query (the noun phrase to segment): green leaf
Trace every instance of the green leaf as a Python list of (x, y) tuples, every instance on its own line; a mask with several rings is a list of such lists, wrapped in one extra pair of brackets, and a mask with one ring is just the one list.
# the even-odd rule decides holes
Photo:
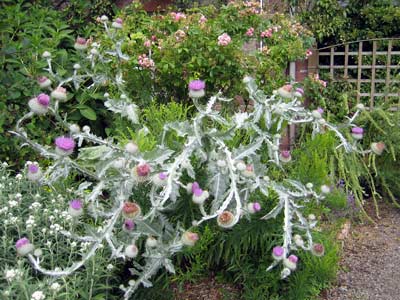
[(81, 105), (79, 108), (81, 115), (87, 119), (94, 121), (97, 119), (96, 112), (91, 108), (87, 106)]

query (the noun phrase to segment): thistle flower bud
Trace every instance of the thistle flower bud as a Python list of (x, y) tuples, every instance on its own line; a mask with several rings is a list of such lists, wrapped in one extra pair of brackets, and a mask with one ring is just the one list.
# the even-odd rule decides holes
[(79, 37), (78, 36), (75, 42), (74, 47), (74, 48), (79, 51), (81, 51), (86, 50), (88, 46), (88, 42), (85, 38)]
[(318, 244), (313, 244), (311, 251), (313, 255), (320, 257), (324, 255), (324, 250), (325, 252), (324, 246), (322, 244), (316, 243)]
[(304, 90), (301, 88), (295, 88), (297, 89), (293, 92), (293, 96), (298, 97), (296, 98), (300, 98), (303, 97), (304, 93)]
[(317, 110), (313, 110), (312, 113), (311, 112), (313, 118), (318, 120), (319, 119), (323, 118), (322, 117), (321, 113)]
[(194, 183), (188, 183), (186, 186), (186, 190), (188, 194), (193, 194), (195, 190), (200, 188), (199, 184), (196, 182), (192, 182)]
[(49, 106), (50, 102), (50, 98), (47, 94), (41, 93), (43, 94), (39, 94), (37, 97), (30, 100), (29, 99), (28, 105), (31, 111), (32, 112), (38, 115), (43, 115), (47, 113), (48, 111)]
[(48, 51), (44, 51), (42, 55), (42, 57), (46, 59), (51, 57), (51, 53)]
[(60, 86), (56, 88), (56, 89), (51, 92), (51, 97), (55, 99), (60, 101), (61, 102), (65, 102), (69, 99), (67, 99), (67, 94), (66, 89)]
[(126, 158), (120, 157), (118, 158), (114, 161), (113, 166), (115, 169), (120, 170), (124, 169), (126, 165), (126, 160), (124, 159)]
[(291, 99), (293, 96), (292, 92), (293, 88), (292, 85), (288, 84), (289, 85), (285, 85), (278, 89), (277, 92), (280, 96), (287, 99)]
[(100, 19), (102, 22), (107, 22), (108, 21), (108, 17), (106, 15), (102, 15)]
[(71, 134), (76, 134), (80, 132), (80, 128), (79, 125), (75, 124), (71, 124), (69, 128)]
[(138, 218), (141, 214), (141, 210), (140, 206), (136, 203), (132, 202), (125, 202), (123, 206), (122, 215), (127, 219), (133, 219)]
[(307, 190), (308, 189), (312, 189), (313, 188), (313, 184), (310, 182), (309, 181), (306, 185)]
[(41, 89), (42, 88), (46, 88), (50, 87), (52, 83), (50, 79), (45, 76), (42, 76), (38, 78), (37, 81)]
[(200, 98), (204, 96), (205, 94), (205, 82), (201, 80), (194, 80), (189, 83), (189, 97), (194, 98)]
[(157, 247), (158, 243), (157, 239), (151, 236), (149, 236), (146, 240), (146, 248), (153, 248)]
[(351, 134), (354, 139), (357, 140), (361, 140), (363, 138), (363, 134), (364, 132), (363, 128), (359, 127), (353, 127), (351, 130)]
[(73, 153), (75, 147), (75, 143), (73, 139), (68, 137), (66, 137), (62, 136), (64, 137), (59, 137), (55, 139), (55, 143), (56, 147), (55, 149), (57, 154), (61, 155), (62, 156), (67, 156)]
[(125, 219), (122, 227), (123, 229), (123, 231), (128, 232), (132, 231), (135, 227), (135, 222), (134, 224), (133, 220), (129, 219)]
[(86, 125), (82, 127), (82, 131), (86, 133), (90, 133), (91, 128), (88, 126)]
[(294, 241), (297, 246), (300, 247), (304, 247), (304, 241), (300, 235), (296, 234), (294, 237)]
[(34, 250), (34, 245), (30, 243), (29, 238), (28, 240), (25, 236), (17, 241), (15, 247), (16, 245), (17, 254), (21, 256), (24, 256), (28, 254)]
[(90, 51), (90, 54), (94, 55), (98, 55), (99, 53), (97, 49), (96, 48), (92, 48)]
[(235, 224), (235, 216), (229, 211), (223, 211), (222, 213), (218, 215), (217, 219), (217, 223), (220, 227), (228, 229), (229, 228), (233, 227)]
[(43, 255), (43, 253), (42, 249), (35, 249), (33, 253), (35, 255), (33, 256), (39, 257)]
[(361, 103), (359, 103), (356, 105), (356, 109), (360, 110), (362, 110), (360, 111), (365, 110), (365, 106)]
[(165, 186), (166, 185), (168, 176), (167, 173), (163, 172), (156, 174), (152, 177), (152, 180), (153, 184), (159, 187)]
[(204, 191), (200, 188), (196, 188), (193, 193), (192, 200), (195, 204), (199, 204), (199, 205), (204, 203), (205, 201), (209, 196), (209, 195), (208, 191)]
[(245, 177), (246, 177), (250, 178), (255, 176), (254, 168), (253, 165), (249, 164), (247, 166), (246, 164), (245, 170), (242, 171), (242, 175)]
[(141, 183), (142, 183), (148, 180), (151, 169), (150, 170), (150, 165), (146, 163), (141, 163), (139, 164), (133, 168), (132, 173), (133, 178), (136, 182)]
[(73, 65), (73, 69), (75, 70), (79, 70), (81, 67), (81, 65), (77, 63)]
[(28, 167), (27, 170), (27, 177), (30, 181), (34, 181), (34, 182), (38, 181), (42, 178), (43, 174), (41, 171), (41, 170), (38, 163), (36, 162), (32, 163), (27, 163)]
[(256, 202), (251, 202), (247, 204), (247, 208), (249, 212), (249, 213), (253, 214), (256, 213), (261, 210), (261, 206), (260, 203)]
[(240, 161), (236, 162), (236, 167), (238, 171), (242, 171), (246, 170), (246, 165), (243, 161)]
[(138, 255), (139, 251), (136, 245), (134, 244), (126, 246), (124, 253), (126, 257), (130, 258), (134, 258)]
[(122, 29), (123, 25), (123, 20), (120, 18), (116, 18), (112, 24), (111, 26), (116, 29)]
[(281, 279), (285, 279), (287, 277), (291, 274), (291, 270), (288, 268), (283, 268), (281, 272)]
[(290, 162), (292, 158), (291, 159), (291, 155), (290, 151), (286, 150), (282, 150), (279, 155), (279, 159), (281, 162), (286, 163)]
[(275, 260), (279, 260), (278, 261), (283, 259), (284, 258), (284, 254), (285, 252), (283, 247), (279, 246), (275, 246), (272, 251), (272, 255)]
[(309, 221), (314, 222), (316, 220), (316, 216), (313, 214), (309, 214), (308, 217)]
[(125, 146), (125, 151), (127, 151), (129, 153), (133, 154), (137, 153), (138, 149), (138, 147), (135, 143), (131, 142), (128, 142)]
[(373, 144), (372, 142), (370, 147), (373, 153), (375, 153), (377, 155), (381, 155), (385, 149), (386, 146), (385, 145), (383, 142), (374, 142)]
[(284, 259), (283, 262), (284, 266), (288, 268), (289, 270), (293, 271), (295, 270), (297, 266), (298, 258), (296, 255), (290, 255), (289, 257)]
[(321, 193), (324, 194), (329, 194), (331, 191), (330, 187), (326, 185), (322, 185), (321, 188)]
[(185, 231), (182, 236), (181, 241), (183, 245), (191, 247), (195, 245), (195, 244), (199, 239), (199, 235), (196, 233), (188, 231)]
[(81, 200), (79, 199), (75, 199), (71, 201), (70, 201), (69, 205), (68, 212), (71, 216), (75, 218), (80, 217), (83, 213), (83, 204)]

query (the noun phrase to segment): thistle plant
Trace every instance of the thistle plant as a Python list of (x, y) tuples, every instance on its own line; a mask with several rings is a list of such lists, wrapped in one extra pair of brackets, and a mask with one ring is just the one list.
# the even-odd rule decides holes
[[(114, 20), (110, 28), (107, 16), (101, 20), (113, 49), (103, 49), (99, 44), (78, 38), (75, 49), (82, 52), (81, 65), (74, 65), (72, 75), (64, 79), (53, 67), (50, 53), (45, 53), (47, 77), (39, 82), (43, 89), (49, 89), (51, 98), (43, 93), (29, 101), (30, 112), (19, 120), (13, 133), (52, 163), (45, 169), (33, 162), (27, 166), (27, 177), (33, 182), (53, 188), (54, 184), (71, 175), (79, 174), (83, 180), (74, 193), (75, 197), (64, 204), (74, 225), (58, 231), (69, 239), (86, 244), (86, 250), (76, 262), (52, 270), (46, 268), (46, 256), (33, 256), (32, 251), (37, 245), (22, 234), (16, 242), (16, 250), (19, 255), (26, 255), (35, 270), (52, 277), (68, 276), (83, 266), (103, 247), (109, 247), (112, 261), (118, 259), (129, 261), (132, 278), (127, 286), (120, 286), (127, 300), (140, 285), (151, 287), (150, 279), (162, 267), (173, 274), (174, 268), (171, 258), (185, 247), (192, 247), (201, 236), (199, 226), (205, 222), (216, 222), (222, 230), (233, 230), (238, 221), (264, 209), (258, 202), (250, 202), (250, 194), (260, 192), (266, 196), (273, 192), (279, 196), (278, 204), (261, 218), (267, 220), (284, 214), (282, 245), (275, 245), (272, 255), (275, 260), (270, 267), (282, 266), (281, 278), (288, 277), (296, 268), (299, 259), (294, 253), (299, 250), (311, 251), (318, 256), (324, 255), (323, 245), (313, 243), (311, 231), (316, 225), (316, 216), (303, 216), (302, 209), (311, 201), (320, 201), (329, 190), (328, 186), (314, 188), (310, 182), (305, 184), (289, 178), (279, 182), (267, 177), (272, 164), (283, 171), (286, 164), (291, 163), (290, 151), (281, 148), (281, 133), (288, 124), (312, 124), (313, 136), (331, 130), (337, 135), (340, 145), (348, 152), (354, 151), (364, 154), (373, 153), (380, 154), (385, 145), (374, 144), (371, 150), (363, 151), (357, 142), (362, 133), (353, 122), (363, 109), (361, 105), (348, 121), (339, 127), (325, 121), (322, 111), (308, 111), (301, 103), (302, 89), (288, 84), (268, 96), (258, 88), (254, 80), (248, 76), (243, 79), (250, 100), (254, 101), (254, 111), (229, 114), (216, 109), (232, 102), (219, 93), (205, 101), (206, 83), (198, 79), (189, 83), (189, 94), (197, 111), (189, 121), (167, 123), (163, 127), (163, 134), (156, 148), (150, 151), (141, 151), (134, 140), (124, 145), (111, 138), (95, 136), (87, 125), (81, 129), (60, 112), (60, 106), (70, 99), (68, 89), (79, 91), (103, 87), (106, 81), (108, 90), (104, 95), (105, 105), (110, 111), (128, 119), (138, 130), (146, 124), (138, 124), (140, 109), (130, 100), (124, 84), (123, 74), (118, 67), (131, 58), (123, 52), (123, 38), (118, 34), (124, 23), (121, 19)], [(24, 124), (38, 115), (51, 117), (59, 123), (60, 133), (53, 146), (38, 144), (25, 133)], [(198, 208), (190, 228), (184, 228), (183, 222), (171, 221), (169, 217), (179, 203), (189, 198)], [(240, 134), (250, 135), (250, 141), (238, 145), (233, 142), (234, 136)], [(179, 143), (172, 148), (166, 142), (169, 135), (174, 135)], [(353, 140), (345, 130), (357, 135)], [(138, 191), (146, 192), (138, 197)], [(106, 68), (112, 64), (116, 69)]]

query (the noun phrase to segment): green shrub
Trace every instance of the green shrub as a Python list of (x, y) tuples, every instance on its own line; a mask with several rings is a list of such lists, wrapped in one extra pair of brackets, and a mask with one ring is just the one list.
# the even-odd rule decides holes
[[(305, 9), (299, 11), (299, 15), (302, 21), (307, 24), (317, 39), (319, 45), (328, 45), (337, 44), (346, 41), (359, 40), (372, 38), (391, 37), (397, 36), (400, 31), (400, 24), (399, 20), (400, 12), (400, 8), (398, 1), (384, 0), (363, 0), (365, 1), (349, 0), (346, 6), (341, 6), (338, 0), (323, 0), (314, 2), (312, 6), (299, 5)], [(307, 1), (295, 1), (302, 3)]]
[[(222, 7), (217, 11), (213, 6), (207, 7), (195, 8), (186, 12), (179, 20), (175, 20), (176, 12), (170, 12), (162, 15), (156, 14), (150, 16), (141, 10), (140, 6), (132, 5), (123, 12), (124, 26), (122, 30), (124, 40), (123, 49), (130, 55), (130, 59), (125, 63), (123, 71), (127, 77), (129, 92), (134, 97), (135, 101), (146, 105), (151, 99), (155, 99), (159, 102), (166, 102), (172, 99), (179, 101), (187, 100), (187, 83), (193, 79), (202, 78), (206, 80), (207, 90), (211, 94), (221, 90), (225, 95), (234, 96), (244, 87), (239, 78), (247, 74), (254, 74), (260, 80), (266, 83), (264, 89), (270, 91), (284, 83), (287, 79), (284, 72), (289, 61), (305, 57), (306, 51), (312, 45), (313, 40), (308, 31), (299, 24), (281, 15), (268, 15), (255, 13), (252, 9), (241, 4), (234, 3)], [(264, 51), (255, 50), (250, 53), (243, 51), (244, 43), (251, 41), (256, 49), (261, 32), (275, 27), (277, 31), (272, 33), (271, 38), (264, 38)], [(144, 43), (151, 44), (151, 58), (154, 62), (154, 68), (139, 68), (138, 57), (145, 54), (150, 57), (149, 49)], [(218, 37), (226, 32), (231, 38), (231, 42), (225, 46), (218, 45)], [(255, 28), (252, 38), (246, 35), (248, 28)], [(199, 22), (202, 16), (208, 19), (204, 22)]]

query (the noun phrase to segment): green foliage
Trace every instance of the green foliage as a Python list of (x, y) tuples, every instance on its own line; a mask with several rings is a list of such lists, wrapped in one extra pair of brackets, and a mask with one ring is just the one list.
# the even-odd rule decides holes
[[(2, 28), (0, 36), (0, 43), (5, 46), (0, 50), (0, 59), (3, 71), (0, 76), (0, 108), (3, 113), (0, 116), (0, 146), (3, 150), (0, 159), (4, 160), (16, 167), (21, 167), (26, 159), (35, 160), (36, 156), (27, 148), (23, 148), (19, 151), (14, 150), (18, 148), (16, 140), (11, 138), (9, 130), (13, 130), (17, 119), (27, 112), (27, 101), (42, 92), (36, 82), (37, 78), (47, 73), (43, 69), (47, 67), (47, 63), (41, 56), (44, 51), (49, 51), (52, 56), (52, 62), (60, 76), (65, 75), (71, 66), (71, 62), (78, 62), (82, 57), (78, 54), (67, 54), (67, 50), (71, 47), (78, 33), (83, 34), (89, 34), (94, 28), (89, 26), (83, 28), (77, 25), (77, 31), (73, 30), (65, 19), (66, 11), (55, 11), (50, 4), (45, 1), (40, 1), (34, 4), (21, 0), (16, 3), (3, 3), (0, 12), (0, 28)], [(105, 135), (104, 130), (111, 120), (102, 118), (105, 109), (102, 103), (97, 100), (104, 98), (95, 90), (89, 90), (76, 96), (72, 93), (72, 87), (68, 86), (70, 101), (65, 109), (69, 111), (69, 120), (91, 126), (96, 134)], [(56, 126), (54, 120), (40, 116), (40, 120), (33, 122), (27, 126), (28, 130), (27, 134), (34, 136), (40, 142), (46, 144), (52, 144), (56, 136), (64, 134), (62, 130)], [(70, 4), (79, 3), (83, 4), (88, 1), (71, 1)]]
[(383, 0), (367, 0), (363, 1), (353, 0), (348, 1), (347, 7), (341, 6), (338, 0), (323, 0), (321, 1), (297, 1), (300, 2), (313, 2), (311, 6), (302, 6), (308, 8), (299, 12), (301, 20), (307, 24), (316, 37), (320, 45), (327, 45), (340, 43), (346, 41), (374, 38), (389, 37), (397, 36), (400, 31), (400, 24), (399, 20), (400, 12), (400, 7), (397, 1)]
[[(130, 88), (129, 92), (134, 98), (136, 102), (146, 104), (153, 98), (160, 102), (165, 102), (173, 99), (177, 101), (187, 100), (187, 85), (190, 80), (200, 78), (206, 81), (207, 91), (211, 94), (221, 90), (225, 95), (233, 96), (243, 90), (241, 80), (245, 74), (255, 74), (259, 79), (269, 83), (264, 88), (271, 91), (286, 80), (284, 73), (288, 62), (296, 59), (305, 57), (306, 49), (312, 46), (313, 40), (309, 32), (297, 23), (281, 15), (268, 16), (255, 13), (248, 7), (237, 3), (233, 3), (222, 7), (218, 11), (212, 6), (191, 9), (187, 11), (184, 18), (176, 20), (173, 13), (149, 15), (143, 12), (139, 6), (133, 5), (127, 8), (123, 15), (124, 25), (122, 32), (126, 37), (128, 43), (122, 47), (132, 58), (125, 65), (125, 71)], [(145, 54), (149, 57), (149, 50), (143, 43), (151, 41), (151, 57), (156, 65), (154, 70), (145, 69), (141, 70), (137, 69), (139, 55)], [(265, 38), (263, 51), (256, 50), (258, 46), (258, 39), (262, 31), (275, 27), (277, 31), (269, 38)], [(232, 39), (231, 43), (225, 46), (218, 45), (218, 36), (226, 32)], [(248, 51), (242, 51), (246, 42), (252, 42), (254, 50)], [(250, 27), (254, 27), (254, 37), (251, 38), (245, 34)], [(202, 15), (208, 19), (204, 23), (199, 22)]]
[(309, 253), (308, 253), (301, 257), (301, 266), (295, 275), (290, 278), (288, 286), (283, 288), (283, 294), (286, 295), (280, 299), (294, 300), (301, 299), (312, 299), (317, 296), (318, 296), (321, 290), (328, 287), (332, 281), (336, 278), (336, 273), (338, 268), (339, 258), (338, 254), (339, 250), (335, 240), (336, 231), (332, 230), (318, 235), (316, 241), (324, 244), (326, 249), (325, 254), (322, 258), (316, 257)]
[[(45, 50), (57, 55), (56, 64), (61, 68), (67, 61), (67, 52), (61, 47), (72, 42), (71, 31), (59, 13), (50, 9), (20, 1), (15, 4), (3, 6), (0, 11), (0, 29), (1, 27), (0, 42), (3, 46), (0, 52), (0, 59), (2, 70), (0, 77), (0, 108), (2, 112), (0, 119), (0, 146), (2, 150), (1, 160), (6, 160), (11, 164), (20, 165), (20, 160), (24, 160), (30, 150), (26, 149), (15, 151), (17, 147), (15, 139), (11, 139), (7, 131), (12, 129), (17, 119), (26, 112), (28, 100), (39, 93), (39, 88), (35, 79), (41, 75), (41, 70), (47, 65), (40, 56)], [(42, 135), (38, 130), (38, 124), (30, 124), (28, 134), (32, 134), (42, 142), (51, 143), (52, 135)], [(49, 132), (54, 125), (51, 121), (42, 118), (40, 127)]]
[(317, 39), (318, 42), (326, 44), (334, 43), (338, 41), (343, 41), (347, 39), (346, 30), (347, 32), (348, 21), (345, 8), (341, 7), (339, 1), (335, 0), (321, 0), (315, 1), (311, 10), (307, 9), (300, 12), (302, 22), (306, 23)]
[[(356, 92), (354, 88), (354, 84), (343, 81), (329, 82), (331, 81), (324, 81), (316, 77), (307, 77), (302, 83), (311, 109), (317, 109), (318, 107), (323, 109), (327, 120), (331, 122), (342, 122), (346, 120), (344, 119), (355, 106), (356, 104)], [(326, 82), (326, 87), (324, 87), (323, 82)], [(321, 77), (325, 78), (324, 73)]]
[(329, 184), (329, 176), (332, 172), (331, 168), (332, 152), (336, 144), (336, 140), (334, 136), (330, 134), (325, 134), (321, 135), (317, 135), (314, 139), (310, 139), (302, 142), (293, 152), (293, 161), (289, 167), (290, 168), (289, 173), (302, 182), (311, 182), (319, 186), (325, 184)]
[(372, 111), (370, 115), (366, 115), (364, 118), (360, 119), (362, 125), (366, 131), (364, 144), (368, 144), (374, 142), (383, 141), (386, 145), (386, 149), (382, 155), (378, 157), (373, 161), (369, 162), (374, 171), (374, 177), (381, 193), (391, 199), (396, 206), (400, 207), (395, 196), (400, 194), (400, 186), (398, 182), (399, 175), (398, 156), (400, 152), (400, 134), (396, 129), (400, 124), (400, 113), (396, 111), (392, 112), (378, 108)]

